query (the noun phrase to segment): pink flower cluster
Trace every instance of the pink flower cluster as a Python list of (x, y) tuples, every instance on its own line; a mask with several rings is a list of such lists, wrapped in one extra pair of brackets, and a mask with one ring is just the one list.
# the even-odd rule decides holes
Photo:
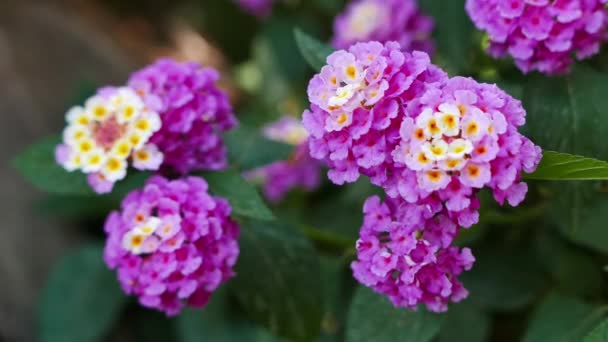
[(296, 146), (292, 155), (288, 160), (275, 162), (269, 165), (247, 172), (245, 176), (251, 180), (260, 180), (264, 185), (263, 189), (265, 197), (273, 202), (277, 202), (283, 199), (288, 192), (295, 188), (300, 188), (306, 191), (314, 191), (319, 185), (320, 181), (321, 163), (310, 156), (308, 145), (308, 134), (302, 125), (301, 122), (291, 117), (284, 117), (279, 120), (271, 124), (264, 127), (264, 134), (268, 139)]
[(385, 203), (381, 203), (380, 198), (375, 196), (367, 199), (364, 206), (364, 222), (357, 244), (358, 260), (351, 265), (355, 278), (363, 284), (388, 297), (395, 306), (416, 309), (419, 303), (424, 303), (430, 311), (441, 312), (447, 310), (448, 301), (458, 302), (467, 296), (468, 292), (456, 277), (464, 271), (471, 268), (475, 260), (469, 248), (460, 248), (451, 246), (452, 242), (458, 231), (458, 225), (442, 212), (441, 202), (421, 204), (412, 204), (399, 199), (388, 198)]
[(470, 17), (478, 28), (487, 32), (490, 40), (489, 52), (496, 57), (511, 55), (520, 69), (524, 72), (536, 70), (548, 74), (558, 74), (568, 72), (573, 61), (572, 56), (582, 60), (598, 53), (600, 46), (608, 37), (608, 10), (606, 6), (608, 0), (467, 0), (466, 7)]
[(215, 86), (220, 74), (212, 68), (204, 68), (195, 63), (179, 63), (170, 59), (161, 59), (155, 63), (133, 74), (129, 80), (128, 85), (144, 98), (146, 105), (158, 112), (162, 120), (162, 127), (150, 140), (163, 152), (165, 159), (162, 166), (184, 173), (194, 170), (221, 170), (227, 165), (226, 152), (220, 133), (236, 126), (237, 122), (226, 94)]
[(212, 292), (234, 275), (233, 269), (239, 253), (237, 241), (239, 230), (237, 225), (230, 217), (231, 208), (226, 200), (210, 196), (207, 192), (207, 183), (201, 178), (191, 177), (170, 181), (159, 176), (150, 178), (142, 190), (136, 190), (127, 195), (121, 206), (121, 210), (110, 214), (105, 224), (105, 231), (108, 236), (104, 252), (104, 259), (109, 268), (117, 270), (119, 282), (126, 293), (137, 296), (141, 305), (163, 311), (168, 315), (177, 315), (186, 303), (194, 307), (202, 307), (206, 304)]
[[(525, 112), (520, 103), (494, 85), (481, 84), (469, 78), (457, 77), (451, 78), (431, 63), (428, 55), (422, 52), (401, 52), (398, 43), (357, 43), (347, 51), (337, 51), (328, 57), (327, 64), (310, 82), (308, 92), (312, 106), (303, 115), (303, 123), (311, 135), (309, 141), (311, 155), (327, 163), (330, 168), (328, 176), (336, 185), (356, 181), (361, 174), (369, 176), (374, 184), (383, 187), (390, 200), (410, 215), (426, 208), (434, 208), (424, 219), (395, 219), (400, 230), (409, 233), (422, 229), (434, 231), (444, 229), (456, 232), (456, 226), (469, 227), (478, 222), (478, 191), (485, 187), (492, 189), (495, 199), (502, 204), (507, 201), (514, 206), (523, 201), (528, 187), (521, 180), (522, 172), (532, 172), (541, 160), (541, 149), (517, 131), (525, 122)], [(367, 284), (369, 280), (362, 275), (375, 273), (370, 269), (362, 270), (373, 263), (357, 263), (358, 278)], [(442, 238), (442, 248), (448, 248), (452, 238)], [(414, 302), (394, 300), (399, 305), (412, 307)], [(392, 293), (383, 287), (374, 287), (380, 292)], [(359, 261), (368, 258), (359, 252)], [(429, 305), (431, 309), (444, 307)], [(363, 230), (370, 230), (367, 223)]]
[(357, 0), (350, 3), (344, 12), (337, 17), (334, 23), (334, 36), (332, 42), (333, 46), (340, 49), (346, 48), (357, 42), (364, 42), (373, 40), (382, 42), (397, 41), (405, 51), (419, 50), (432, 54), (434, 50), (434, 44), (431, 37), (434, 24), (432, 19), (422, 13), (418, 7), (416, 0)]

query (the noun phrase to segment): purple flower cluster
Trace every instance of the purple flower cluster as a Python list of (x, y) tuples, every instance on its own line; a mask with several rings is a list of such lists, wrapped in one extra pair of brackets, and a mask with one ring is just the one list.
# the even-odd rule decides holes
[(438, 312), (447, 311), (448, 301), (458, 302), (467, 296), (468, 292), (457, 278), (463, 271), (471, 268), (475, 260), (469, 248), (460, 248), (451, 246), (452, 242), (458, 231), (458, 225), (442, 212), (442, 206), (440, 202), (420, 204), (412, 204), (399, 199), (388, 198), (383, 204), (378, 196), (367, 198), (364, 207), (364, 221), (357, 244), (358, 260), (351, 265), (355, 278), (363, 284), (388, 297), (395, 306), (416, 309), (419, 303), (424, 303), (430, 311)]
[(245, 176), (249, 179), (254, 180), (259, 179), (264, 185), (263, 189), (265, 197), (274, 202), (281, 201), (289, 191), (295, 188), (300, 188), (306, 191), (314, 191), (319, 185), (320, 181), (321, 163), (310, 156), (308, 145), (308, 133), (304, 128), (301, 122), (291, 117), (284, 117), (279, 120), (265, 127), (263, 131), (265, 136), (269, 139), (295, 146), (295, 150), (289, 160), (275, 162), (269, 165), (247, 172)]
[(273, 4), (273, 0), (235, 0), (242, 9), (247, 12), (255, 16), (260, 17), (264, 17), (268, 16), (271, 12)]
[(163, 166), (183, 173), (195, 170), (221, 170), (227, 165), (226, 151), (220, 133), (236, 126), (237, 122), (226, 94), (215, 86), (219, 76), (218, 72), (211, 68), (204, 68), (195, 63), (179, 63), (170, 59), (161, 59), (155, 63), (133, 74), (127, 84), (144, 98), (146, 105), (159, 113), (162, 121), (161, 129), (152, 136), (151, 140), (165, 156)]
[(487, 32), (490, 40), (489, 52), (496, 57), (511, 55), (520, 69), (524, 72), (536, 70), (548, 74), (558, 74), (568, 72), (573, 55), (580, 60), (587, 58), (599, 52), (600, 44), (608, 38), (608, 10), (606, 6), (608, 0), (467, 0), (466, 7), (470, 17), (478, 28)]
[(334, 23), (334, 36), (331, 44), (336, 48), (344, 49), (357, 42), (364, 42), (373, 40), (382, 42), (397, 41), (405, 51), (419, 50), (432, 54), (434, 46), (431, 36), (434, 24), (431, 18), (423, 14), (418, 7), (416, 0), (357, 0), (350, 3), (344, 12), (337, 17)]
[[(357, 43), (347, 51), (337, 51), (327, 58), (328, 63), (310, 82), (308, 92), (312, 106), (303, 115), (303, 123), (310, 134), (309, 143), (311, 155), (327, 163), (330, 168), (328, 176), (336, 185), (355, 181), (362, 174), (370, 177), (373, 184), (383, 187), (389, 198), (388, 207), (398, 204), (397, 218), (383, 222), (385, 228), (374, 228), (365, 223), (361, 238), (368, 236), (364, 232), (395, 227), (395, 232), (407, 234), (424, 229), (423, 239), (443, 230), (457, 232), (456, 226), (469, 227), (478, 222), (479, 190), (485, 187), (492, 189), (495, 199), (502, 204), (506, 201), (513, 206), (523, 202), (528, 186), (521, 181), (522, 172), (532, 172), (540, 162), (541, 149), (517, 131), (525, 122), (525, 112), (520, 103), (494, 85), (481, 84), (469, 78), (458, 77), (450, 78), (432, 63), (424, 52), (404, 53), (397, 43)], [(383, 273), (376, 274), (371, 267), (380, 267), (360, 251), (356, 269), (362, 282), (371, 285), (371, 274), (381, 277)], [(448, 248), (454, 238), (443, 236), (441, 246), (446, 252), (434, 251), (453, 260), (458, 249)], [(394, 303), (409, 307), (415, 304), (411, 298), (428, 303), (423, 294), (418, 297), (393, 298)], [(383, 293), (394, 293), (383, 285), (373, 288)], [(430, 309), (444, 309), (442, 302), (429, 305)], [(416, 281), (414, 285), (423, 293), (422, 282)], [(453, 299), (459, 299), (463, 291), (457, 290)], [(461, 273), (463, 267), (455, 267), (453, 274)]]
[(239, 253), (237, 241), (239, 229), (236, 223), (230, 219), (231, 208), (226, 200), (210, 196), (207, 192), (207, 183), (201, 178), (191, 177), (170, 181), (159, 176), (150, 178), (142, 190), (136, 190), (127, 195), (121, 206), (121, 210), (110, 214), (105, 224), (105, 231), (108, 236), (104, 252), (104, 259), (109, 268), (117, 270), (119, 282), (126, 293), (137, 296), (141, 305), (162, 311), (169, 315), (177, 315), (186, 303), (194, 307), (203, 307), (215, 289), (234, 275), (233, 269)]

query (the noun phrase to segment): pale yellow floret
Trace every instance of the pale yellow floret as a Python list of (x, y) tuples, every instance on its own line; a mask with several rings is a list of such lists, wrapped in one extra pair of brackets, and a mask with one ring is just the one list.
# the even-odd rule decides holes
[(117, 158), (124, 159), (128, 158), (131, 153), (132, 146), (130, 141), (127, 139), (121, 139), (114, 143), (110, 152), (110, 155)]
[(106, 157), (101, 149), (97, 149), (84, 157), (82, 167), (83, 171), (87, 173), (99, 171), (102, 167), (106, 160)]
[(104, 177), (108, 180), (112, 182), (122, 179), (126, 176), (126, 161), (115, 157), (109, 157), (106, 163), (103, 167), (101, 171)]

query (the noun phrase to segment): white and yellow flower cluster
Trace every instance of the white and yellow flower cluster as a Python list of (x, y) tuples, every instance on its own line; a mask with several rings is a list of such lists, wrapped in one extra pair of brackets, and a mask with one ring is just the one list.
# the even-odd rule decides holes
[(395, 159), (406, 164), (408, 168), (419, 173), (423, 181), (429, 185), (429, 190), (435, 190), (446, 186), (454, 173), (460, 175), (461, 182), (477, 187), (485, 182), (489, 176), (489, 166), (486, 162), (494, 157), (498, 148), (496, 135), (489, 115), (474, 106), (468, 106), (444, 103), (435, 110), (426, 107), (416, 119), (406, 119), (401, 129), (403, 142), (394, 154)]
[(120, 87), (107, 94), (101, 94), (94, 96), (87, 100), (84, 107), (78, 106), (69, 110), (66, 116), (68, 125), (63, 132), (63, 142), (68, 154), (60, 162), (65, 169), (69, 171), (79, 170), (88, 174), (95, 173), (107, 181), (112, 183), (124, 179), (130, 158), (134, 167), (141, 170), (155, 170), (159, 168), (164, 156), (154, 144), (148, 143), (150, 137), (161, 128), (161, 121), (158, 114), (147, 109), (143, 101), (133, 89), (126, 87)]

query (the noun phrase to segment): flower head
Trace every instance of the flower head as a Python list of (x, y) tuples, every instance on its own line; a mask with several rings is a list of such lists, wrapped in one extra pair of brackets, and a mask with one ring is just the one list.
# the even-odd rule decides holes
[(381, 44), (376, 42), (354, 44), (348, 51), (340, 50), (327, 57), (328, 64), (310, 82), (308, 92), (312, 107), (303, 113), (303, 124), (310, 134), (309, 144), (311, 155), (326, 162), (330, 168), (329, 177), (336, 185), (354, 181), (362, 174), (371, 175), (375, 184), (383, 184), (386, 170), (392, 167), (391, 153), (399, 136), (400, 126), (410, 102), (423, 94), (426, 88), (435, 83), (444, 81), (447, 77), (445, 73), (431, 64), (429, 56), (422, 52), (407, 53), (401, 51), (399, 44), (393, 43)]
[(104, 253), (104, 259), (109, 268), (117, 270), (119, 282), (124, 291), (137, 297), (141, 305), (162, 311), (169, 315), (177, 315), (186, 304), (195, 307), (202, 307), (206, 304), (212, 292), (234, 275), (233, 268), (239, 253), (237, 239), (239, 232), (238, 226), (230, 217), (231, 208), (226, 200), (210, 196), (207, 192), (207, 184), (203, 179), (192, 177), (171, 181), (155, 175), (148, 181), (143, 189), (133, 191), (123, 200), (120, 211), (111, 213), (104, 224), (107, 237)]
[(516, 191), (521, 195), (511, 197), (510, 204), (517, 205), (524, 197), (527, 187), (520, 185), (522, 171), (530, 172), (535, 169), (541, 158), (540, 148), (518, 132), (518, 127), (525, 123), (525, 112), (520, 103), (494, 85), (480, 84), (470, 78), (454, 77), (438, 87), (429, 87), (426, 93), (421, 96), (417, 106), (408, 111), (401, 124), (399, 142), (392, 152), (393, 166), (397, 169), (406, 168), (403, 172), (394, 173), (398, 179), (394, 183), (388, 182), (385, 187), (389, 193), (400, 193), (399, 183), (404, 183), (403, 178), (413, 178), (409, 183), (417, 185), (407, 190), (407, 196), (410, 202), (415, 202), (435, 193), (442, 198), (451, 199), (455, 188), (464, 189), (469, 199), (475, 196), (478, 189), (488, 187), (492, 189), (497, 200), (502, 204), (505, 192)]
[(422, 14), (415, 0), (358, 0), (350, 3), (344, 12), (337, 17), (334, 24), (334, 37), (332, 43), (336, 48), (348, 48), (352, 43), (374, 40), (382, 42), (395, 41), (399, 42), (404, 50), (409, 51), (418, 50), (430, 53), (434, 50), (434, 45), (431, 39), (431, 33), (434, 25), (432, 19)]
[(457, 302), (467, 297), (468, 292), (457, 278), (462, 272), (471, 268), (475, 260), (468, 248), (460, 248), (451, 246), (453, 240), (459, 229), (457, 224), (447, 215), (430, 202), (425, 204), (411, 204), (399, 199), (388, 199), (382, 204), (378, 196), (367, 198), (364, 208), (364, 221), (357, 244), (357, 259), (351, 265), (355, 278), (363, 284), (388, 297), (395, 306), (416, 309), (418, 304), (425, 304), (430, 311), (441, 312), (446, 310), (449, 302)]
[[(226, 152), (220, 132), (233, 128), (237, 123), (226, 94), (215, 86), (219, 76), (218, 72), (211, 68), (204, 68), (195, 63), (181, 63), (168, 59), (161, 59), (155, 63), (133, 74), (128, 83), (144, 100), (147, 106), (156, 110), (160, 115), (163, 127), (150, 139), (165, 156), (162, 166), (184, 173), (194, 170), (218, 170), (226, 167)], [(151, 162), (150, 159), (143, 159), (141, 163)], [(140, 155), (145, 158), (147, 154)]]
[[(150, 138), (161, 128), (161, 120), (155, 109), (147, 106), (138, 94), (129, 87), (113, 88), (102, 88), (95, 96), (88, 99), (83, 107), (77, 106), (70, 109), (66, 115), (68, 125), (63, 132), (63, 143), (57, 147), (56, 156), (59, 163), (68, 171), (80, 170), (89, 175), (88, 179), (90, 184), (97, 193), (110, 192), (114, 183), (125, 178), (129, 162), (136, 168), (140, 170), (157, 170), (165, 158)], [(138, 155), (146, 154), (148, 158), (145, 162), (139, 160)]]
[(571, 0), (541, 1), (506, 0), (467, 0), (466, 8), (475, 25), (480, 29), (486, 31), (490, 40), (489, 52), (496, 57), (508, 55), (513, 57), (517, 65), (523, 72), (538, 71), (548, 74), (559, 74), (568, 72), (574, 56), (580, 60), (587, 58), (598, 53), (601, 44), (606, 40), (608, 28), (608, 11), (605, 0), (591, 0), (587, 1)]
[(255, 180), (256, 179), (261, 180), (264, 185), (264, 195), (270, 200), (274, 202), (278, 202), (291, 190), (295, 188), (300, 188), (307, 191), (313, 191), (319, 186), (320, 180), (320, 173), (321, 163), (310, 156), (308, 145), (308, 133), (301, 122), (291, 117), (284, 117), (279, 120), (264, 127), (263, 130), (264, 134), (268, 139), (296, 146), (292, 155), (288, 160), (278, 161), (263, 167), (248, 172), (244, 175), (249, 179)]

